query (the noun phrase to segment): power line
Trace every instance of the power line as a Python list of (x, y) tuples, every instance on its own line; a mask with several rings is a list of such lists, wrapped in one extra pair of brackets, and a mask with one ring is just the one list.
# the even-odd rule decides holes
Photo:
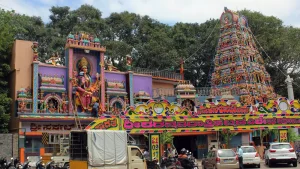
[[(252, 35), (262, 50), (269, 59), (273, 62), (272, 58), (268, 55), (262, 46), (259, 42), (256, 37), (248, 27), (245, 29), (249, 29), (248, 30)], [(283, 72), (279, 67), (278, 69), (278, 67), (275, 63), (275, 67), (286, 77), (289, 76)], [(300, 88), (300, 86), (294, 82), (292, 82), (293, 84)]]
[(183, 61), (185, 62), (198, 52), (200, 50), (210, 37), (214, 31), (218, 23), (217, 21), (213, 29), (210, 33), (206, 40), (205, 39), (204, 43), (202, 43), (198, 49), (191, 55), (186, 59)]

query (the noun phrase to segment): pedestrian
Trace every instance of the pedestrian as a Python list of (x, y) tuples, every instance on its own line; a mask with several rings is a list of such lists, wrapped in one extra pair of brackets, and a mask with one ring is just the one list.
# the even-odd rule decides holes
[(146, 160), (150, 160), (150, 155), (147, 147), (145, 147), (143, 154), (143, 155)]
[(237, 150), (238, 154), (237, 152), (238, 156), (239, 164), (239, 169), (244, 169), (243, 164), (243, 151), (241, 147), (242, 146), (238, 146), (238, 152)]
[(217, 150), (214, 144), (212, 147), (212, 151), (216, 151)]

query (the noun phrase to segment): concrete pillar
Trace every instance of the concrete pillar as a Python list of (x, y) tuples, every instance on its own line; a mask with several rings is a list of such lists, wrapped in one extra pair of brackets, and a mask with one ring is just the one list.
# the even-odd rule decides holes
[[(292, 82), (293, 84), (293, 78), (289, 78), (291, 77), (288, 75), (286, 80), (285, 81), (287, 85), (288, 95), (289, 102), (290, 101), (294, 100), (294, 96), (293, 87)], [(299, 135), (298, 128), (294, 128), (294, 132), (298, 135)]]
[[(68, 99), (69, 103), (68, 107), (69, 109), (69, 113), (73, 113), (73, 109), (74, 110), (78, 111), (77, 110), (75, 103), (73, 103), (72, 95), (73, 93), (73, 85), (71, 80), (68, 80)], [(67, 79), (73, 78), (73, 50), (74, 49), (70, 48), (66, 50), (68, 50), (68, 77)], [(79, 73), (78, 71), (77, 73)], [(74, 109), (73, 107), (74, 105)]]
[(105, 97), (105, 74), (104, 70), (105, 72), (104, 67), (105, 63), (104, 62), (104, 52), (101, 52), (100, 55), (100, 66), (101, 82), (101, 104), (104, 109), (105, 107), (105, 100), (106, 102)]
[(33, 64), (33, 113), (37, 113), (38, 111), (38, 79), (39, 81), (38, 76), (38, 69), (39, 63), (38, 61), (34, 61)]
[(129, 78), (129, 98), (130, 106), (134, 106), (134, 97), (133, 99), (134, 94), (133, 85), (134, 87), (133, 82), (133, 72), (129, 71), (128, 73), (130, 74), (128, 74)]
[(290, 101), (294, 100), (294, 95), (292, 83), (293, 83), (293, 78), (289, 78), (291, 77), (288, 75), (286, 80), (285, 81), (287, 85), (288, 94), (288, 98)]

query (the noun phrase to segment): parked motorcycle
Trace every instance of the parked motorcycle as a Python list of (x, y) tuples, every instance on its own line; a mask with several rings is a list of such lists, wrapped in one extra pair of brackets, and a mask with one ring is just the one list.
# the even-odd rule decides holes
[(45, 169), (54, 169), (59, 168), (55, 165), (54, 161), (48, 161), (50, 162), (46, 163)]
[(198, 165), (195, 158), (193, 157), (193, 153), (192, 153), (187, 150), (187, 154), (186, 152), (187, 158), (180, 158), (178, 159), (181, 165), (184, 169), (198, 169)]
[(181, 165), (179, 161), (178, 162), (177, 158), (173, 157), (162, 157), (161, 165), (160, 165), (162, 169), (184, 169)]
[(157, 159), (155, 159), (151, 161), (147, 160), (146, 162), (147, 166), (147, 169), (160, 169), (159, 164)]
[(4, 167), (7, 169), (16, 169), (14, 165), (14, 158), (12, 157), (10, 162), (7, 162), (6, 166)]
[(42, 160), (42, 157), (40, 157), (40, 159), (36, 164), (36, 169), (45, 169), (45, 165)]
[(7, 162), (6, 157), (5, 159), (4, 157), (0, 159), (0, 169), (5, 169), (6, 167)]
[(28, 164), (30, 163), (29, 158), (30, 157), (27, 157), (27, 161), (23, 163), (22, 168), (23, 169), (30, 169), (32, 167)]
[(13, 161), (14, 165), (15, 168), (18, 169), (22, 169), (22, 164), (21, 164), (19, 159), (17, 158), (16, 157)]

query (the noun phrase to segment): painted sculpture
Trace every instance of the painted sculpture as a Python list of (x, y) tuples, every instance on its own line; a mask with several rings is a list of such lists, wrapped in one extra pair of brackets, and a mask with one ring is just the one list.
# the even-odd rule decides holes
[(126, 55), (126, 62), (127, 70), (130, 71), (131, 71), (132, 65), (132, 57), (130, 55)]
[(71, 44), (76, 45), (90, 47), (100, 48), (101, 47), (100, 44), (100, 39), (89, 34), (85, 32), (79, 32), (78, 34), (78, 32), (74, 35), (71, 33), (70, 32), (67, 38), (67, 44)]
[(270, 76), (265, 69), (262, 57), (259, 52), (254, 41), (252, 34), (248, 26), (247, 19), (243, 16), (226, 8), (220, 19), (221, 25), (220, 32), (220, 36), (214, 61), (214, 71), (212, 74), (212, 95), (221, 95), (225, 92), (230, 91), (232, 95), (236, 95), (240, 96), (240, 101), (244, 104), (251, 105), (260, 102), (264, 102), (269, 99), (277, 97), (271, 84)]
[(91, 112), (93, 107), (93, 105), (98, 99), (97, 92), (99, 91), (100, 85), (100, 77), (97, 73), (96, 82), (94, 83), (93, 84), (92, 79), (89, 73), (90, 72), (89, 68), (89, 64), (85, 57), (84, 57), (78, 62), (78, 67), (80, 71), (75, 82), (72, 83), (74, 83), (78, 82), (76, 86), (75, 103), (78, 111), (78, 107), (82, 112)]
[(51, 57), (47, 60), (45, 62), (49, 64), (51, 64), (55, 66), (56, 65), (58, 65), (59, 60), (60, 62), (60, 57), (58, 53), (58, 52), (54, 53), (53, 53)]
[(33, 61), (38, 61), (38, 42), (33, 42), (33, 45), (31, 47), (33, 51)]

